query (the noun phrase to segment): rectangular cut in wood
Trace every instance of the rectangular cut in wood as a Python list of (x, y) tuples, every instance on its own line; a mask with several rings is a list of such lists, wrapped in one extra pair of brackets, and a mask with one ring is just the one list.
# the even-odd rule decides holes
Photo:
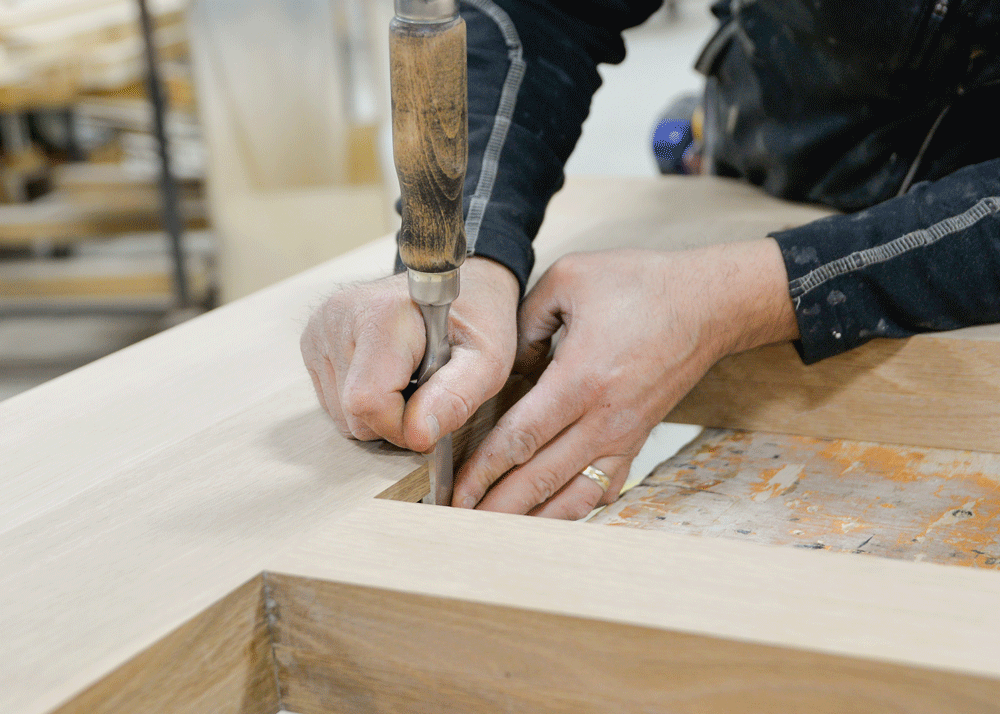
[(649, 529), (708, 537), (722, 537), (772, 545), (781, 545), (984, 568), (1000, 568), (1000, 459), (985, 453), (758, 432), (710, 429), (654, 470), (644, 481), (592, 519), (593, 523)]

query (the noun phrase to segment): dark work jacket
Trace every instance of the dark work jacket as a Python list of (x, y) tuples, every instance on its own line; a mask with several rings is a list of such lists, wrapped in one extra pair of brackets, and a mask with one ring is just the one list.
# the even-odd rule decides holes
[[(714, 172), (742, 178), (781, 198), (824, 203), (846, 213), (774, 234), (784, 256), (801, 335), (799, 350), (808, 363), (841, 352), (877, 336), (896, 337), (1000, 320), (1000, 0), (875, 0), (871, 2), (788, 0), (732, 0), (713, 7), (721, 23), (696, 65), (706, 76), (706, 146)], [(625, 58), (621, 31), (642, 22), (660, 6), (660, 0), (465, 0), (461, 7), (469, 32), (470, 153), (465, 202), (470, 252), (497, 260), (516, 273), (523, 290), (534, 262), (531, 245), (549, 200), (564, 182), (562, 168), (575, 144), (600, 81), (596, 65)]]

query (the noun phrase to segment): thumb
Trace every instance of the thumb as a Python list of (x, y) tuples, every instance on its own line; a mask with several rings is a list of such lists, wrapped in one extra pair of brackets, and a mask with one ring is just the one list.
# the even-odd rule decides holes
[(406, 441), (413, 449), (421, 452), (430, 450), (441, 436), (452, 433), (465, 424), (482, 404), (499, 392), (510, 373), (509, 365), (478, 350), (457, 345), (453, 346), (451, 359), (411, 396), (406, 405), (403, 421)]

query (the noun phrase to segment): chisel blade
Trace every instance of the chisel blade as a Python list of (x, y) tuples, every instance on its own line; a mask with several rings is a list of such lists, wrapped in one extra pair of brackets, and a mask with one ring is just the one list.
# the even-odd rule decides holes
[[(448, 318), (450, 303), (442, 305), (418, 304), (426, 326), (426, 345), (423, 359), (417, 371), (416, 383), (417, 389), (433, 376), (450, 358), (451, 347), (448, 337)], [(448, 434), (440, 438), (436, 446), (427, 456), (430, 481), (430, 492), (423, 502), (435, 505), (450, 505), (453, 488), (453, 462), (452, 435)]]

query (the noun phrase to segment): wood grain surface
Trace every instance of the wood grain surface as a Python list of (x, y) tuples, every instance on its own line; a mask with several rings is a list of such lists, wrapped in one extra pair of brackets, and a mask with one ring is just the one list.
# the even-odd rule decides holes
[(846, 657), (978, 675), (1000, 682), (1000, 614), (993, 605), (1000, 596), (1000, 579), (994, 571), (911, 562), (625, 528), (372, 500), (271, 559), (268, 572), (611, 622)]
[[(644, 712), (755, 714), (768, 711), (837, 714), (846, 711), (892, 711), (920, 714), (995, 712), (1000, 683), (993, 680), (767, 646), (581, 618), (278, 575), (266, 575), (275, 608), (273, 631), (282, 706), (300, 714), (391, 712), (436, 713), (514, 712)], [(767, 687), (761, 687), (761, 673), (769, 673)]]
[(0, 505), (0, 598), (19, 625), (7, 634), (7, 645), (18, 657), (0, 670), (0, 710), (46, 713), (260, 573), (269, 558), (326, 520), (335, 519), (416, 469), (423, 459), (389, 446), (343, 441), (317, 403), (299, 354), (298, 337), (312, 306), (333, 288), (333, 280), (356, 280), (384, 275), (392, 264), (393, 242), (387, 240), (354, 253), (348, 264), (312, 271), (233, 305), (223, 307), (0, 404), (0, 476), (5, 496)]
[(671, 413), (667, 420), (687, 423), (909, 445), (1000, 452), (1000, 354), (996, 346), (997, 330), (993, 326), (924, 335), (908, 340), (876, 340), (863, 347), (806, 367), (791, 345), (772, 345), (723, 359)]
[[(979, 677), (1000, 679), (1000, 578), (992, 572), (565, 523), (376, 500), (377, 495), (418, 469), (424, 459), (385, 445), (343, 440), (318, 405), (299, 353), (298, 338), (311, 309), (338, 285), (389, 273), (395, 246), (386, 238), (0, 403), (0, 594), (9, 623), (5, 646), (11, 656), (0, 670), (0, 709), (18, 714), (42, 714), (67, 702), (264, 571), (695, 635)], [(571, 181), (554, 201), (538, 242), (540, 270), (566, 250), (614, 245), (687, 246), (714, 240), (758, 237), (768, 230), (812, 219), (824, 211), (777, 202), (740, 185), (720, 180), (591, 180)], [(958, 407), (964, 395), (992, 390), (992, 358), (968, 362), (960, 376), (947, 379), (922, 367), (996, 345), (997, 328), (899, 341), (880, 363), (895, 385), (936, 394), (934, 400), (891, 416), (900, 432), (969, 431), (991, 440), (993, 424)], [(868, 370), (849, 372), (835, 388), (861, 409), (887, 392), (872, 392)], [(811, 367), (797, 384), (789, 375), (782, 400), (809, 406)], [(781, 673), (763, 669), (753, 674), (763, 689)], [(763, 404), (775, 398), (758, 389)]]
[(55, 714), (109, 714), (125, 712), (142, 712), (170, 714), (274, 714), (279, 710), (271, 636), (265, 609), (264, 579), (259, 575), (177, 629), (57, 710)]

